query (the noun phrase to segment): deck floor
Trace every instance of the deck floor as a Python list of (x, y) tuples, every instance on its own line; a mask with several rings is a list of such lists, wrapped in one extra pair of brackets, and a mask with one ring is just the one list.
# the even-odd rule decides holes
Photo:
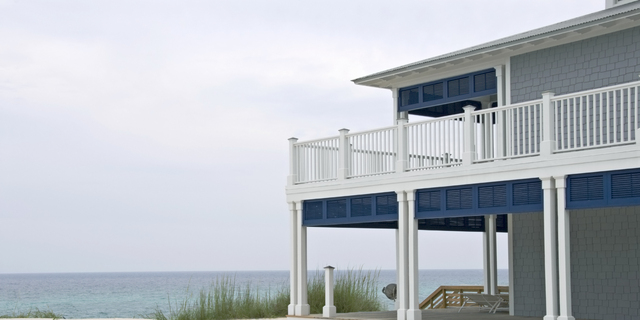
[[(506, 312), (497, 312), (494, 314), (490, 314), (485, 310), (479, 310), (479, 308), (473, 308), (463, 309), (458, 314), (458, 308), (449, 308), (447, 309), (436, 309), (422, 310), (422, 319), (425, 320), (521, 320), (540, 319), (543, 317), (533, 317), (511, 316)], [(397, 320), (397, 315), (396, 311), (385, 311), (381, 312), (367, 312), (345, 313), (339, 313), (333, 318), (323, 318), (321, 314), (317, 314), (304, 317), (288, 317), (291, 319), (325, 319), (348, 320), (377, 319), (375, 320)]]

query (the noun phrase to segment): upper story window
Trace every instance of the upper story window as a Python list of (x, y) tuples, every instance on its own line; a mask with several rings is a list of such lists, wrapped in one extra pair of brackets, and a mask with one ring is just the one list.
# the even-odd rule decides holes
[(399, 111), (407, 111), (470, 99), (470, 98), (489, 95), (497, 93), (497, 81), (494, 69), (489, 69), (468, 74), (404, 88), (399, 89)]

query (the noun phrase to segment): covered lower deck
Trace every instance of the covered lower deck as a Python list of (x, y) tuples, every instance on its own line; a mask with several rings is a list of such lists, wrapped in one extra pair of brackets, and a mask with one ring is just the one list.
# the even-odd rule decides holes
[[(539, 317), (510, 316), (509, 312), (499, 311), (495, 313), (489, 313), (479, 308), (465, 308), (458, 312), (459, 308), (448, 308), (444, 309), (436, 309), (422, 310), (422, 320), (496, 320), (505, 319), (514, 320), (539, 319)], [(368, 319), (387, 320), (397, 320), (397, 311), (384, 311), (382, 312), (366, 312), (344, 313), (338, 313), (335, 317), (329, 318), (325, 318), (320, 314), (305, 316), (288, 316), (289, 319), (329, 319), (352, 320)]]

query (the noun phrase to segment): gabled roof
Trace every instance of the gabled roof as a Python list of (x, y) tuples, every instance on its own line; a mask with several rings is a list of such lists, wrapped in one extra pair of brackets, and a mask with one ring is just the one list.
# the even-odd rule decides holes
[(520, 49), (539, 45), (551, 41), (563, 39), (571, 34), (582, 35), (603, 29), (607, 29), (625, 23), (631, 26), (640, 25), (640, 1), (635, 1), (624, 5), (621, 5), (576, 18), (500, 39), (409, 64), (376, 73), (352, 80), (356, 84), (378, 87), (390, 88), (389, 82), (420, 72), (426, 71), (430, 68), (438, 69), (444, 66), (460, 64), (466, 60), (472, 61), (487, 56), (495, 56), (506, 51), (516, 53)]

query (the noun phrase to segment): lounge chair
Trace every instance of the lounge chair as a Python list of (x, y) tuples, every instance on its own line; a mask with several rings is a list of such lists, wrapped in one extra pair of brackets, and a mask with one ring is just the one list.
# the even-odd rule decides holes
[[(464, 306), (468, 303), (474, 303), (484, 309), (489, 310), (489, 313), (495, 313), (498, 307), (504, 302), (505, 302), (504, 298), (500, 295), (479, 294), (473, 293), (463, 293), (460, 295), (464, 297), (464, 301), (458, 312), (460, 312)], [(508, 294), (506, 302), (508, 306)]]

